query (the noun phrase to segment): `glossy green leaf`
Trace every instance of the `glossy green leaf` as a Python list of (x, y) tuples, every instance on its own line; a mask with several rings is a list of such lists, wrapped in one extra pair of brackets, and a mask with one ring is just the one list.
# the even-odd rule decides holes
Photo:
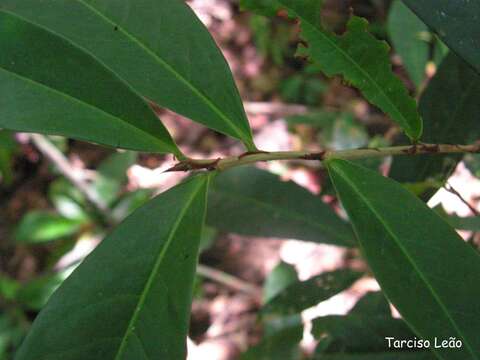
[(413, 11), (430, 27), (434, 30), (449, 47), (465, 60), (480, 73), (480, 24), (479, 20), (480, 8), (480, 2), (476, 0), (403, 0), (406, 5)]
[(20, 349), (16, 359), (49, 360), (162, 359), (184, 359), (186, 355), (186, 336), (188, 327), (194, 276), (205, 210), (205, 201), (208, 177), (198, 176), (157, 197), (131, 215), (119, 226), (92, 252), (55, 293), (35, 321), (32, 329)]
[(480, 359), (480, 339), (477, 334), (480, 327), (480, 307), (475, 299), (479, 298), (480, 292), (478, 285), (480, 278), (480, 255), (472, 247), (468, 246), (446, 222), (417, 198), (399, 184), (374, 172), (344, 160), (332, 159), (327, 164), (333, 182), (343, 204), (349, 215), (356, 232), (363, 253), (388, 299), (393, 303), (417, 335), (427, 339), (456, 337), (464, 343), (462, 349), (433, 349), (439, 358), (451, 360), (460, 359)]
[[(424, 120), (424, 126), (425, 132), (422, 140), (427, 143), (440, 143), (465, 144), (476, 141), (480, 136), (480, 126), (477, 120), (478, 113), (480, 113), (480, 103), (477, 98), (480, 93), (480, 75), (475, 72), (463, 61), (452, 53), (444, 61), (420, 100), (420, 111)], [(457, 155), (427, 155), (410, 157), (412, 156), (395, 157), (389, 175), (397, 181), (406, 182), (422, 182), (428, 179), (443, 182), (448, 178), (448, 174), (454, 169), (461, 157)]]
[(254, 149), (251, 133), (241, 100), (226, 61), (207, 30), (184, 1), (172, 0), (58, 0), (45, 3), (34, 0), (2, 0), (2, 9), (17, 14), (62, 36), (89, 52), (148, 99), (221, 132), (242, 140), (250, 149)]
[(211, 190), (209, 198), (209, 209), (206, 223), (221, 230), (252, 236), (278, 237), (295, 239), (344, 246), (354, 246), (355, 242), (353, 233), (349, 225), (338, 217), (330, 207), (323, 203), (320, 199), (303, 188), (291, 182), (283, 182), (273, 174), (251, 167), (242, 167), (223, 173), (216, 178)]
[(15, 230), (15, 239), (17, 242), (32, 243), (40, 243), (55, 240), (73, 235), (79, 231), (83, 221), (63, 217), (54, 213), (42, 211), (31, 211), (24, 216), (18, 225)]
[(346, 33), (340, 37), (322, 27), (319, 16), (322, 1), (300, 0), (243, 0), (243, 6), (270, 15), (276, 14), (280, 10), (286, 10), (292, 17), (300, 19), (302, 31), (301, 36), (308, 43), (308, 47), (300, 46), (299, 52), (301, 56), (306, 56), (319, 65), (322, 71), (329, 76), (341, 75), (349, 83), (360, 90), (367, 100), (381, 109), (386, 113), (405, 130), (406, 134), (413, 139), (419, 139), (422, 133), (422, 121), (417, 111), (417, 106), (415, 100), (411, 98), (401, 80), (393, 74), (389, 57), (389, 48), (386, 43), (378, 40), (367, 31), (368, 24), (365, 19), (353, 16), (348, 23)]
[(412, 80), (418, 87), (422, 84), (426, 76), (426, 67), (429, 57), (430, 48), (428, 38), (430, 35), (428, 27), (400, 0), (395, 0), (392, 4), (390, 9), (388, 21), (388, 31), (393, 45), (396, 52), (401, 58), (406, 69)]
[(264, 313), (270, 313), (293, 314), (313, 306), (347, 289), (364, 274), (349, 270), (338, 270), (315, 276), (305, 281), (297, 282), (293, 283), (280, 292), (264, 305), (263, 310)]
[[(66, 40), (46, 30), (4, 10), (4, 2), (0, 11), (0, 94), (0, 127), (18, 131), (43, 133), (66, 136), (110, 146), (155, 152), (172, 152), (181, 157), (180, 152), (166, 130), (144, 100), (127, 85), (90, 55)], [(71, 18), (63, 13), (62, 18)]]

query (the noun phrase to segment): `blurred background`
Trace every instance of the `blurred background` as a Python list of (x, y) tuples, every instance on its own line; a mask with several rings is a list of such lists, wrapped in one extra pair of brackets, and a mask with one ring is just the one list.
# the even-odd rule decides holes
[[(174, 164), (172, 157), (113, 150), (64, 138), (12, 133), (0, 129), (0, 359), (11, 359), (39, 311), (52, 293), (113, 226), (153, 196), (177, 184), (186, 174), (163, 172)], [(212, 220), (205, 229), (196, 283), (189, 341), (189, 359), (288, 359), (305, 358), (314, 353), (317, 342), (310, 332), (309, 321), (317, 316), (347, 313), (362, 296), (380, 288), (371, 276), (365, 275), (346, 290), (319, 304), (309, 304), (300, 316), (282, 317), (282, 321), (304, 322), (306, 328), (285, 338), (268, 338), (278, 319), (258, 314), (262, 304), (296, 281), (304, 281), (323, 273), (341, 269), (367, 270), (356, 250), (287, 238), (248, 236), (219, 229)], [(294, 56), (298, 40), (298, 24), (280, 17), (270, 19), (240, 11), (237, 0), (190, 0), (189, 4), (209, 29), (230, 65), (243, 99), (257, 146), (268, 151), (339, 149), (391, 145), (397, 141), (399, 130), (391, 121), (338, 78), (325, 78), (314, 64)], [(326, 27), (341, 34), (351, 12), (369, 19), (371, 33), (392, 45), (391, 58), (395, 72), (404, 82), (413, 96), (418, 98), (448, 51), (399, 0), (326, 0), (322, 16)], [(155, 108), (159, 115), (185, 153), (196, 158), (211, 158), (242, 153), (243, 149), (237, 142), (163, 109)], [(457, 215), (456, 220), (461, 222), (461, 217), (476, 215), (480, 189), (478, 185), (479, 161), (473, 156), (458, 165), (446, 188), (440, 189), (430, 202), (431, 206), (441, 206), (445, 213)], [(257, 165), (285, 181), (292, 181), (332, 207), (340, 216), (344, 216), (323, 168), (314, 162), (274, 162)], [(460, 234), (475, 245), (478, 221)], [(388, 160), (367, 161), (365, 165), (387, 172)]]

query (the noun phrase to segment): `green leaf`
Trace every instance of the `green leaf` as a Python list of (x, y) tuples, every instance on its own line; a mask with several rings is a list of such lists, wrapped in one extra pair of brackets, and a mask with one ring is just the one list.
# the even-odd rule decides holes
[(101, 163), (97, 169), (95, 181), (93, 183), (93, 188), (102, 202), (110, 205), (114, 202), (119, 194), (122, 187), (127, 182), (128, 178), (126, 173), (129, 167), (135, 163), (137, 156), (137, 154), (133, 152), (119, 152), (113, 154)]
[(186, 355), (186, 340), (193, 287), (193, 281), (205, 211), (205, 200), (209, 177), (198, 176), (180, 185), (154, 199), (131, 215), (119, 226), (92, 252), (55, 293), (35, 321), (32, 329), (20, 349), (16, 359), (48, 360), (121, 359), (184, 359)]
[(450, 215), (445, 211), (441, 205), (433, 209), (437, 212), (437, 213), (455, 229), (471, 231), (475, 232), (480, 231), (480, 216), (472, 216), (462, 217), (455, 215)]
[(8, 360), (13, 358), (14, 353), (14, 349), (17, 349), (22, 340), (25, 336), (27, 330), (28, 322), (24, 313), (15, 309), (11, 309), (13, 310), (0, 312), (0, 358), (3, 360)]
[(289, 326), (265, 338), (258, 344), (247, 351), (240, 356), (240, 360), (296, 360), (301, 358), (298, 346), (303, 336), (303, 324), (298, 325)]
[(408, 136), (413, 139), (419, 139), (422, 133), (422, 121), (417, 111), (417, 106), (415, 100), (411, 98), (401, 80), (393, 74), (389, 57), (389, 48), (386, 43), (378, 40), (367, 31), (368, 24), (366, 20), (355, 16), (351, 18), (347, 26), (347, 32), (340, 37), (322, 27), (318, 14), (323, 1), (301, 0), (243, 0), (243, 6), (270, 15), (274, 14), (281, 10), (286, 10), (292, 17), (300, 19), (302, 31), (301, 36), (308, 43), (308, 47), (301, 46), (299, 50), (300, 55), (310, 57), (327, 76), (341, 75), (349, 83), (360, 90), (367, 100), (381, 109), (403, 128)]
[(79, 231), (83, 221), (63, 217), (51, 212), (39, 211), (31, 211), (24, 216), (16, 228), (15, 233), (15, 238), (17, 242), (32, 243), (40, 243), (47, 242), (67, 237), (73, 235)]
[(429, 55), (430, 47), (427, 39), (430, 35), (428, 27), (400, 0), (395, 0), (391, 6), (388, 21), (388, 31), (394, 47), (397, 53), (401, 58), (408, 73), (418, 88), (423, 82), (426, 76), (426, 66), (429, 59)]
[[(478, 113), (480, 113), (480, 103), (477, 98), (480, 91), (480, 75), (475, 72), (463, 61), (452, 53), (444, 61), (420, 100), (420, 111), (424, 120), (425, 135), (422, 140), (427, 143), (440, 143), (463, 144), (475, 141), (480, 137), (480, 127), (477, 120)], [(389, 175), (397, 181), (406, 182), (423, 182), (429, 179), (440, 181), (445, 181), (460, 159), (459, 155), (446, 155), (436, 156), (427, 155), (423, 156), (412, 156), (395, 157)]]
[[(127, 85), (90, 55), (68, 41), (5, 10), (5, 3), (0, 10), (0, 94), (0, 127), (16, 131), (35, 132), (71, 137), (114, 147), (119, 147), (146, 151), (172, 153), (181, 156), (180, 152), (166, 130), (144, 100)], [(58, 19), (76, 18), (64, 15), (69, 12), (64, 12)], [(48, 7), (37, 2), (42, 7)]]
[(216, 130), (242, 140), (250, 150), (254, 149), (251, 133), (241, 100), (226, 61), (207, 30), (193, 12), (183, 1), (159, 0), (66, 0), (50, 1), (46, 4), (35, 0), (2, 0), (3, 10), (17, 14), (69, 40), (90, 53), (147, 98), (159, 104)]
[(313, 320), (312, 334), (319, 339), (319, 343), (316, 349), (316, 354), (347, 352), (350, 353), (369, 353), (373, 354), (385, 351), (391, 351), (385, 338), (390, 337), (397, 339), (413, 339), (414, 335), (402, 320), (392, 318), (390, 307), (384, 296), (381, 292), (370, 292), (360, 299), (352, 310), (345, 316), (330, 316), (320, 317)]
[(8, 186), (12, 184), (14, 175), (12, 169), (12, 159), (18, 147), (10, 131), (0, 130), (0, 179), (4, 184)]
[(138, 190), (128, 193), (121, 197), (112, 210), (112, 216), (117, 222), (121, 222), (123, 219), (129, 215), (135, 210), (144, 204), (151, 199), (152, 195), (152, 189), (138, 189)]
[(45, 275), (32, 280), (21, 286), (16, 295), (16, 301), (17, 301), (28, 309), (39, 311), (44, 306), (55, 291), (71, 273), (76, 266), (72, 266), (65, 269), (54, 274)]
[(286, 288), (293, 283), (298, 282), (298, 276), (295, 267), (282, 261), (268, 274), (263, 287), (263, 299), (264, 303), (268, 303), (272, 299), (280, 292)]
[(352, 314), (369, 314), (376, 315), (391, 316), (391, 311), (390, 306), (383, 293), (381, 292), (369, 292), (361, 298), (355, 305), (349, 313)]
[(337, 150), (354, 149), (367, 146), (369, 138), (366, 128), (356, 120), (352, 114), (347, 113), (337, 119), (333, 125), (332, 133), (332, 137), (328, 145), (332, 148)]
[(340, 159), (333, 159), (326, 162), (333, 182), (342, 202), (352, 221), (364, 255), (388, 299), (393, 303), (418, 336), (431, 340), (455, 337), (463, 342), (462, 349), (433, 349), (441, 359), (480, 359), (480, 339), (477, 334), (480, 327), (480, 308), (476, 300), (480, 295), (478, 284), (480, 271), (480, 255), (463, 241), (453, 229), (433, 211), (401, 185), (370, 170)]
[(336, 215), (332, 209), (308, 191), (292, 182), (283, 182), (274, 175), (252, 167), (241, 167), (224, 173), (216, 178), (211, 190), (209, 200), (209, 210), (207, 214), (207, 223), (212, 226), (224, 231), (233, 232), (243, 235), (273, 237), (292, 238), (302, 240), (344, 246), (355, 246), (354, 236), (350, 226)]
[(396, 339), (411, 339), (415, 337), (404, 321), (383, 315), (367, 314), (351, 314), (344, 316), (340, 316), (336, 315), (320, 317), (313, 320), (312, 334), (318, 339), (328, 337), (330, 342), (326, 350), (330, 353), (342, 352), (353, 353), (370, 352), (375, 353), (389, 350), (386, 337), (392, 337)]
[(461, 217), (453, 215), (451, 215), (447, 217), (446, 221), (453, 227), (460, 230), (465, 230), (477, 232), (480, 231), (480, 216), (465, 217)]
[(87, 214), (88, 204), (84, 196), (80, 191), (64, 178), (59, 178), (51, 184), (48, 190), (48, 196), (55, 208), (63, 217), (74, 220), (85, 222), (89, 221), (89, 215)]
[(202, 253), (210, 248), (214, 243), (217, 237), (218, 233), (217, 229), (208, 226), (204, 226), (203, 231), (200, 242), (199, 251), (201, 253)]
[[(290, 125), (304, 124), (312, 127), (324, 130), (328, 130), (329, 133), (331, 133), (331, 129), (336, 122), (351, 114), (347, 113), (330, 111), (323, 111), (317, 110), (317, 111), (304, 114), (288, 116), (285, 120)], [(331, 134), (328, 135), (331, 137)]]
[(403, 0), (405, 4), (421, 18), (429, 27), (433, 29), (448, 46), (480, 73), (480, 24), (478, 17), (480, 13), (480, 2), (477, 0)]
[(319, 360), (429, 360), (438, 359), (430, 352), (425, 351), (421, 352), (401, 352), (389, 351), (391, 352), (379, 353), (369, 353), (347, 354), (323, 354), (319, 357), (314, 357), (314, 360), (318, 359)]
[(20, 283), (19, 283), (15, 280), (3, 275), (0, 275), (0, 297), (7, 300), (13, 300), (15, 297), (17, 293), (20, 286)]
[(348, 270), (339, 270), (321, 274), (305, 281), (293, 283), (280, 292), (267, 303), (264, 306), (262, 312), (267, 313), (294, 314), (313, 306), (339, 293), (348, 288), (364, 274)]

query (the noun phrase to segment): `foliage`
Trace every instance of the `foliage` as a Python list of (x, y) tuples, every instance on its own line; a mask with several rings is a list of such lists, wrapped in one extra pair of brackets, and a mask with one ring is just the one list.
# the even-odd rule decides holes
[(401, 57), (412, 80), (417, 86), (421, 85), (425, 78), (426, 68), (429, 57), (429, 45), (428, 41), (430, 36), (427, 26), (412, 13), (407, 6), (403, 4), (401, 0), (395, 0), (392, 5), (389, 15), (389, 20), (388, 27), (392, 42), (397, 52)]
[(308, 43), (308, 47), (300, 45), (299, 55), (309, 57), (318, 64), (323, 72), (329, 76), (342, 75), (346, 81), (361, 90), (368, 100), (391, 116), (405, 131), (410, 138), (418, 141), (422, 132), (422, 121), (417, 112), (415, 101), (409, 97), (405, 88), (399, 79), (392, 74), (391, 67), (388, 57), (388, 45), (376, 39), (367, 32), (368, 22), (364, 19), (353, 16), (347, 26), (347, 32), (340, 37), (324, 29), (318, 16), (322, 2), (305, 0), (298, 1), (288, 0), (266, 0), (260, 1), (244, 0), (243, 3), (245, 7), (271, 15), (283, 10), (290, 16), (300, 20), (303, 40)]
[[(118, 148), (175, 155), (180, 161), (172, 170), (200, 172), (145, 203), (150, 193), (123, 194), (124, 173), (137, 157), (133, 152), (116, 153), (101, 164), (93, 184), (94, 197), (112, 214), (111, 222), (121, 222), (80, 265), (54, 270), (24, 285), (2, 276), (0, 282), (1, 301), (22, 303), (22, 310), (0, 313), (0, 348), (18, 344), (24, 334), (27, 311), (42, 308), (17, 353), (15, 359), (184, 359), (199, 248), (218, 230), (265, 237), (289, 237), (305, 241), (359, 249), (383, 292), (366, 295), (348, 315), (314, 318), (312, 333), (319, 342), (312, 358), (329, 359), (409, 359), (480, 359), (479, 252), (462, 240), (449, 223), (457, 227), (476, 227), (477, 218), (465, 225), (454, 218), (444, 219), (398, 182), (444, 181), (467, 149), (457, 144), (478, 139), (477, 116), (480, 62), (478, 17), (480, 13), (479, 1), (404, 1), (427, 25), (416, 19), (410, 31), (419, 32), (431, 27), (457, 55), (449, 55), (423, 93), (419, 107), (391, 68), (389, 46), (370, 34), (367, 20), (351, 15), (341, 36), (321, 24), (322, 0), (243, 0), (244, 6), (266, 16), (280, 15), (301, 22), (300, 52), (328, 77), (339, 76), (398, 124), (413, 143), (404, 148), (361, 149), (368, 141), (365, 128), (352, 126), (354, 116), (342, 115), (344, 128), (337, 129), (327, 120), (315, 120), (335, 134), (334, 150), (270, 153), (256, 148), (236, 85), (224, 58), (206, 29), (182, 0), (64, 0), (41, 2), (34, 0), (3, 0), (0, 9), (0, 127), (7, 130), (60, 135)], [(298, 346), (304, 329), (299, 313), (348, 288), (365, 273), (346, 269), (323, 273), (301, 282), (291, 268), (281, 264), (265, 291), (261, 317), (266, 329), (264, 340), (241, 355), (243, 359), (294, 359), (303, 356)], [(57, 245), (57, 258), (71, 245), (70, 238), (85, 231), (96, 232), (101, 214), (87, 205), (90, 200), (62, 179), (51, 184), (49, 194), (56, 211), (30, 211), (15, 228), (17, 242)], [(225, 159), (194, 160), (183, 154), (150, 107), (155, 103), (241, 141), (248, 152)], [(347, 216), (292, 182), (285, 182), (261, 169), (235, 166), (270, 160), (322, 161)], [(391, 36), (415, 84), (421, 83), (427, 49), (413, 50), (405, 45), (415, 35)], [(392, 352), (385, 342), (386, 337), (457, 340), (462, 346), (424, 349), (412, 352)], [(418, 152), (439, 154), (441, 148), (453, 152), (439, 161), (429, 157), (393, 160), (390, 180), (372, 169), (379, 165), (350, 162), (367, 156), (414, 155)], [(9, 159), (16, 151), (2, 129), (0, 141), (9, 144), (0, 151), (1, 178), (9, 181)], [(392, 318), (388, 303), (394, 304), (403, 319)], [(393, 28), (398, 11), (398, 1), (390, 17)], [(425, 140), (433, 144), (420, 143), (423, 128)], [(479, 152), (477, 144), (468, 151)], [(204, 222), (213, 228), (205, 232)]]

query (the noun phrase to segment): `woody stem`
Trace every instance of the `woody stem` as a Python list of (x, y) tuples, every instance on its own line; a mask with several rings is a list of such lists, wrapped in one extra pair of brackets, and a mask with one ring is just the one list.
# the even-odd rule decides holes
[(402, 155), (443, 154), (466, 153), (480, 153), (480, 143), (468, 145), (434, 144), (421, 144), (402, 146), (375, 148), (365, 148), (349, 150), (328, 150), (317, 152), (291, 151), (281, 152), (248, 152), (238, 156), (232, 156), (223, 158), (209, 159), (188, 159), (180, 162), (168, 171), (174, 171), (215, 170), (224, 171), (235, 167), (262, 162), (278, 160), (303, 160), (324, 161), (330, 159), (356, 159), (378, 157), (384, 157)]

